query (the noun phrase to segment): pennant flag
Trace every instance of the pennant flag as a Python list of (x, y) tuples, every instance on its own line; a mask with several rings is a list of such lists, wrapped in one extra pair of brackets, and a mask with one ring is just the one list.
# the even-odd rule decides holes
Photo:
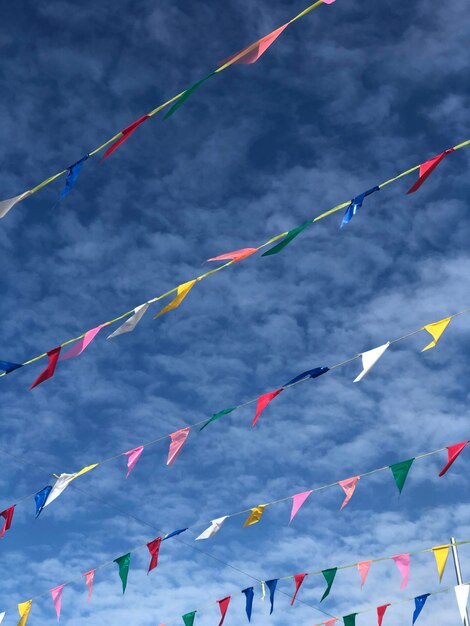
[(14, 505), (0, 513), (0, 516), (4, 518), (4, 523), (1, 529), (0, 530), (0, 538), (4, 537), (6, 531), (10, 529), (12, 521), (15, 508), (16, 505)]
[(434, 338), (426, 347), (421, 350), (421, 352), (434, 348), (445, 330), (452, 319), (452, 317), (449, 317), (434, 323), (423, 326), (421, 330), (427, 331)]
[(87, 155), (74, 164), (67, 168), (67, 173), (64, 187), (60, 195), (60, 200), (61, 200), (68, 195), (74, 186), (76, 181), (83, 166), (85, 162), (89, 157), (89, 155)]
[(443, 546), (433, 547), (432, 550), (434, 554), (439, 577), (439, 582), (441, 582), (442, 578), (446, 565), (448, 557), (449, 551), (449, 545), (445, 545)]
[(44, 507), (47, 499), (52, 489), (52, 486), (47, 486), (35, 494), (36, 513), (35, 517), (38, 518)]
[(5, 616), (6, 612), (1, 612), (0, 615), (0, 624), (2, 623)]
[(230, 604), (231, 598), (230, 596), (218, 601), (219, 607), (221, 614), (221, 619), (219, 623), (219, 626), (223, 625), (228, 608), (229, 604)]
[(302, 585), (305, 578), (308, 574), (306, 573), (301, 573), (303, 574), (298, 574), (294, 576), (296, 586), (294, 594), (291, 600), (291, 605), (292, 607), (294, 603), (301, 586)]
[(102, 324), (86, 332), (84, 336), (79, 340), (64, 354), (60, 357), (59, 361), (63, 361), (72, 358), (76, 357), (82, 354), (83, 352), (93, 340), (105, 324)]
[(258, 248), (243, 248), (211, 258), (207, 260), (208, 262), (217, 261), (226, 261), (231, 260), (235, 262), (239, 261), (253, 254), (258, 251)]
[(140, 457), (144, 449), (144, 446), (139, 446), (122, 454), (127, 457), (127, 466), (128, 470), (126, 476), (126, 480), (134, 468)]
[(17, 196), (0, 202), (0, 219), (6, 216), (9, 211), (18, 203), (30, 195), (31, 195), (31, 191), (27, 191)]
[(188, 528), (186, 528), (182, 529), (176, 530), (168, 534), (163, 537), (162, 541), (164, 541), (171, 538), (183, 533), (184, 532), (188, 530)]
[(264, 582), (270, 591), (270, 602), (271, 606), (270, 610), (270, 614), (272, 614), (274, 609), (274, 597), (278, 581), (278, 579), (275, 579)]
[(19, 364), (11, 362), (5, 361), (0, 361), (0, 371), (6, 372), (4, 373), (7, 374), (23, 366), (23, 364)]
[(353, 613), (343, 617), (344, 626), (355, 626), (357, 613)]
[(264, 512), (264, 510), (267, 505), (263, 504), (256, 507), (252, 508), (250, 514), (244, 523), (243, 528), (253, 525), (259, 522)]
[(384, 605), (377, 607), (377, 612), (378, 626), (382, 626), (383, 618), (386, 611), (390, 605), (389, 603)]
[(273, 255), (278, 253), (284, 249), (289, 243), (308, 227), (312, 225), (312, 221), (308, 221), (300, 226), (293, 229), (287, 232), (285, 237), (282, 241), (271, 248), (267, 251), (262, 254), (263, 257)]
[(409, 573), (410, 569), (410, 554), (402, 554), (398, 555), (392, 557), (396, 565), (399, 570), (402, 577), (402, 583), (399, 589), (403, 590), (406, 586), (408, 582)]
[(165, 115), (164, 118), (166, 120), (176, 112), (197, 89), (211, 77), (217, 72), (213, 71), (208, 75), (196, 82), (183, 92), (183, 93)]
[(346, 494), (346, 498), (344, 500), (340, 509), (341, 510), (346, 506), (352, 497), (356, 488), (357, 483), (361, 476), (357, 476), (344, 480), (338, 482), (338, 483)]
[(323, 570), (322, 573), (327, 583), (327, 587), (321, 599), (322, 602), (329, 594), (335, 578), (337, 572), (337, 568), (335, 567), (336, 568), (326, 569), (328, 570)]
[(157, 537), (156, 539), (146, 544), (151, 556), (151, 559), (148, 570), (148, 574), (154, 569), (158, 566), (158, 560), (159, 552), (162, 540), (162, 537)]
[(183, 615), (182, 618), (185, 625), (186, 626), (193, 626), (195, 620), (196, 612), (198, 611), (193, 611), (193, 612)]
[(358, 566), (358, 570), (361, 580), (361, 589), (362, 589), (366, 581), (372, 562), (371, 560), (367, 561), (366, 561), (358, 563), (357, 568)]
[(449, 153), (453, 152), (453, 147), (436, 156), (431, 159), (420, 165), (419, 172), (419, 178), (406, 193), (409, 194), (416, 192), (445, 157)]
[(292, 496), (292, 507), (290, 519), (289, 524), (291, 523), (299, 510), (311, 494), (312, 490), (301, 493)]
[(461, 584), (463, 585), (458, 585), (454, 587), (456, 595), (457, 602), (461, 618), (465, 624), (465, 619), (467, 615), (467, 605), (469, 594), (470, 588), (468, 584)]
[(50, 591), (56, 612), (58, 623), (60, 620), (61, 608), (62, 592), (65, 585), (63, 584), (51, 590)]
[(446, 473), (469, 442), (467, 441), (456, 444), (447, 447), (448, 453), (448, 461), (439, 473), (439, 477), (441, 477), (446, 474)]
[(235, 407), (231, 408), (225, 409), (215, 414), (213, 414), (211, 418), (204, 423), (200, 430), (201, 432), (207, 426), (214, 421), (218, 420), (219, 418), (232, 412), (237, 409)]
[(246, 611), (247, 617), (249, 622), (251, 622), (252, 610), (254, 595), (254, 591), (253, 587), (250, 587), (245, 589), (241, 592), (245, 595), (246, 599)]
[(18, 610), (20, 615), (20, 619), (17, 626), (26, 626), (31, 608), (32, 604), (32, 600), (28, 600), (28, 601), (18, 604)]
[(324, 622), (323, 621), (324, 626), (333, 626), (337, 620), (337, 618), (333, 618), (328, 620)]
[(309, 370), (297, 376), (282, 387), (285, 388), (307, 378), (316, 378), (320, 376), (329, 371), (329, 367), (320, 367), (313, 369)]
[(260, 416), (264, 410), (277, 395), (280, 394), (283, 389), (284, 388), (280, 388), (280, 389), (267, 393), (263, 395), (258, 398), (256, 413), (251, 426), (255, 426)]
[(122, 582), (123, 595), (125, 593), (130, 565), (131, 553), (129, 553), (120, 557), (119, 557), (113, 561), (118, 565), (119, 571), (119, 576)]
[(414, 610), (412, 622), (413, 626), (419, 616), (430, 594), (429, 593), (417, 597), (413, 600), (415, 600), (415, 610)]
[(345, 225), (349, 223), (356, 214), (360, 207), (361, 209), (365, 198), (375, 192), (380, 190), (379, 186), (375, 186), (367, 191), (353, 198), (353, 199), (349, 205), (346, 209), (341, 225), (341, 229)]
[(195, 284), (197, 280), (192, 280), (178, 286), (177, 291), (177, 296), (154, 317), (155, 320), (162, 315), (166, 313), (179, 307), (181, 303)]
[(99, 464), (94, 464), (84, 468), (77, 473), (69, 474), (64, 473), (60, 475), (56, 482), (52, 488), (43, 506), (43, 508), (47, 506), (62, 494), (63, 492), (73, 480), (87, 472), (95, 468)]
[(107, 340), (129, 332), (133, 331), (144, 315), (149, 307), (149, 302), (139, 306), (134, 309), (134, 314), (123, 323), (120, 327), (107, 337)]
[(83, 574), (85, 578), (86, 585), (88, 589), (88, 594), (87, 601), (90, 602), (92, 595), (94, 580), (96, 569), (93, 569)]
[(396, 484), (400, 494), (401, 494), (403, 488), (409, 472), (411, 466), (415, 459), (413, 458), (408, 460), (391, 465), (390, 466), (390, 470), (391, 470)]
[(220, 62), (219, 65), (219, 71), (232, 64), (251, 64), (256, 62), (266, 51), (282, 33), (290, 23), (287, 23), (235, 54)]
[(172, 465), (181, 452), (188, 436), (190, 431), (190, 426), (185, 428), (171, 434), (171, 441), (168, 454), (167, 465)]
[(365, 352), (360, 355), (362, 357), (363, 371), (354, 379), (354, 383), (361, 381), (368, 373), (381, 357), (390, 345), (390, 342), (383, 345), (369, 351)]
[[(336, 1), (337, 0), (322, 0), (323, 3), (325, 3), (329, 5)], [(326, 625), (326, 622), (325, 623)]]
[(223, 524), (228, 517), (229, 516), (223, 516), (212, 521), (210, 526), (197, 537), (196, 540), (203, 540), (211, 538), (221, 530)]
[(150, 117), (149, 115), (145, 115), (140, 118), (121, 131), (121, 135), (106, 151), (102, 159), (104, 161), (108, 157), (123, 143), (131, 136), (140, 125)]
[(45, 381), (53, 376), (55, 371), (61, 349), (61, 345), (46, 353), (47, 354), (49, 361), (48, 365), (41, 373), (35, 381), (30, 388), (30, 390), (34, 388)]

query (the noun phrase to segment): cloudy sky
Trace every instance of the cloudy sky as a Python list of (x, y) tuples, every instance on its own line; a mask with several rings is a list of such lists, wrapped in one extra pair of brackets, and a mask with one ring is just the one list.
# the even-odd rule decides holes
[[(57, 205), (63, 178), (13, 209), (0, 223), (1, 359), (22, 362), (204, 272), (207, 257), (263, 242), (468, 138), (468, 3), (458, 0), (437, 4), (422, 0), (405, 3), (337, 0), (291, 25), (256, 65), (235, 67), (210, 80), (168, 121), (157, 115), (102, 165), (98, 157), (87, 162), (72, 194)], [(369, 377), (355, 386), (359, 361), (283, 393), (272, 403), (252, 430), (253, 405), (233, 413), (200, 433), (193, 431), (176, 465), (165, 468), (168, 440), (147, 449), (127, 482), (122, 457), (81, 478), (35, 521), (32, 498), (17, 505), (12, 529), (2, 541), (3, 580), (0, 602), (7, 626), (17, 623), (16, 605), (156, 537), (161, 532), (194, 525), (184, 536), (163, 544), (158, 569), (147, 577), (147, 550), (133, 553), (128, 588), (123, 598), (115, 564), (97, 572), (93, 601), (88, 605), (83, 580), (64, 589), (62, 623), (69, 626), (182, 624), (180, 615), (201, 607), (196, 626), (218, 624), (217, 599), (233, 595), (225, 626), (245, 624), (242, 589), (255, 583), (254, 626), (312, 625), (327, 619), (440, 589), (432, 554), (413, 557), (408, 588), (400, 592), (400, 576), (392, 561), (375, 564), (362, 592), (355, 568), (339, 572), (330, 597), (317, 608), (325, 585), (319, 576), (307, 578), (295, 608), (288, 606), (293, 581), (280, 583), (273, 616), (254, 579), (267, 579), (421, 549), (470, 536), (470, 507), (465, 480), (469, 453), (465, 451), (446, 478), (436, 478), (446, 453), (416, 462), (400, 499), (389, 471), (361, 479), (352, 502), (340, 513), (342, 493), (339, 486), (313, 495), (289, 528), (289, 502), (268, 508), (260, 524), (242, 530), (243, 516), (228, 521), (219, 535), (208, 542), (193, 542), (210, 520), (468, 439), (470, 316), (454, 319), (435, 351), (419, 352), (429, 339), (422, 333), (392, 347)], [(470, 267), (468, 210), (470, 149), (450, 155), (417, 194), (405, 196), (415, 174), (367, 198), (359, 214), (341, 231), (339, 213), (307, 230), (277, 257), (255, 256), (196, 285), (179, 310), (155, 321), (156, 305), (134, 332), (109, 342), (104, 332), (79, 359), (63, 363), (52, 380), (28, 392), (45, 361), (1, 378), (2, 410), (0, 493), (2, 510), (53, 481), (51, 473), (71, 472), (159, 437), (276, 388), (306, 369), (334, 364), (469, 306)], [(0, 5), (0, 133), (1, 199), (16, 195), (77, 160), (131, 122), (203, 76), (219, 61), (284, 23), (307, 5), (283, 0), (122, 1), (54, 0), (35, 2), (20, 0)], [(430, 626), (460, 623), (455, 600), (451, 593), (430, 598), (420, 620)], [(48, 594), (33, 603), (31, 626), (54, 623), (55, 612)], [(411, 623), (412, 603), (390, 608), (383, 625)], [(461, 548), (463, 572), (470, 580), (470, 548)], [(376, 624), (375, 612), (358, 617), (357, 626)], [(456, 584), (450, 561), (441, 586)]]

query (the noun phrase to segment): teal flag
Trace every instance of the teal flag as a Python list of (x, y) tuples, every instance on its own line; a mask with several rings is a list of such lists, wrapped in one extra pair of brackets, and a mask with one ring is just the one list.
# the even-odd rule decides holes
[(343, 617), (344, 626), (355, 626), (356, 621), (356, 617), (357, 613), (353, 613)]
[(193, 611), (193, 612), (183, 615), (182, 618), (185, 625), (186, 626), (193, 626), (195, 620), (196, 612), (197, 611)]
[(214, 421), (215, 421), (221, 417), (228, 414), (232, 412), (237, 408), (235, 407), (231, 408), (225, 409), (213, 415), (212, 416), (209, 420), (204, 423), (200, 430), (201, 431), (207, 426)]
[(192, 94), (195, 91), (207, 80), (217, 72), (214, 71), (209, 74), (189, 87), (183, 94), (175, 103), (165, 115), (164, 118), (166, 120), (176, 112)]
[(390, 466), (392, 473), (398, 489), (401, 494), (403, 488), (412, 464), (415, 459), (414, 458), (398, 463), (394, 464)]
[(130, 565), (131, 553), (121, 556), (113, 561), (118, 565), (119, 569), (119, 575), (122, 581), (123, 593), (124, 594), (126, 589), (129, 570)]
[(285, 237), (282, 241), (271, 248), (266, 252), (262, 254), (263, 257), (272, 255), (276, 254), (281, 251), (296, 237), (304, 230), (309, 226), (312, 225), (312, 221), (308, 221), (302, 225), (288, 232)]
[(328, 570), (323, 570), (322, 573), (327, 583), (327, 587), (321, 599), (322, 602), (329, 594), (334, 580), (337, 572), (337, 568), (335, 567), (336, 568), (326, 569)]

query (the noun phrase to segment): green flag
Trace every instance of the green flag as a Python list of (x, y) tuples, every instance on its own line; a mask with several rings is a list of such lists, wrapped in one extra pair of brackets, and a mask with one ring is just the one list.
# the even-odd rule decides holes
[(312, 224), (312, 221), (308, 221), (302, 225), (288, 232), (284, 239), (282, 241), (271, 248), (266, 252), (261, 255), (263, 256), (268, 256), (276, 254), (286, 247), (290, 242), (309, 226)]
[(227, 414), (228, 414), (234, 411), (236, 407), (232, 408), (225, 409), (213, 415), (212, 416), (209, 420), (204, 423), (200, 430), (201, 431), (212, 422)]
[(321, 599), (322, 602), (329, 594), (335, 577), (337, 572), (337, 568), (335, 567), (336, 568), (326, 569), (328, 570), (323, 570), (322, 573), (327, 583), (327, 588), (324, 593)]
[(356, 617), (357, 613), (353, 613), (343, 617), (343, 621), (345, 626), (355, 626), (356, 621)]
[(209, 74), (189, 87), (170, 109), (165, 115), (164, 118), (166, 120), (175, 113), (177, 109), (179, 109), (190, 96), (195, 91), (207, 80), (216, 73), (214, 71)]
[(408, 475), (410, 469), (412, 464), (415, 459), (414, 458), (398, 463), (391, 465), (390, 468), (399, 491), (401, 495), (401, 493)]
[(130, 565), (131, 553), (121, 556), (113, 561), (118, 564), (119, 570), (119, 575), (122, 581), (123, 593), (124, 594), (126, 589), (127, 583), (128, 574)]
[(197, 611), (193, 611), (193, 612), (183, 615), (182, 618), (184, 622), (185, 626), (193, 626), (195, 620), (196, 612)]

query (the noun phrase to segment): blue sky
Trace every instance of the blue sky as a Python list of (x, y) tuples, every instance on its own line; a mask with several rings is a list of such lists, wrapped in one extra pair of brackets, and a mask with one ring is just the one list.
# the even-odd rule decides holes
[[(466, 7), (464, 0), (433, 6), (421, 0), (403, 4), (337, 0), (292, 25), (255, 66), (237, 66), (206, 83), (171, 120), (155, 117), (102, 165), (97, 158), (87, 163), (73, 193), (57, 207), (62, 181), (20, 204), (0, 223), (2, 359), (23, 361), (201, 273), (205, 258), (259, 243), (306, 220), (469, 137), (467, 122), (469, 106)], [(414, 176), (370, 196), (350, 226), (339, 231), (340, 214), (313, 226), (276, 257), (253, 257), (195, 287), (179, 310), (155, 322), (149, 312), (135, 332), (108, 343), (103, 333), (81, 358), (63, 364), (54, 378), (32, 392), (26, 391), (42, 367), (33, 365), (2, 379), (1, 509), (50, 482), (50, 472), (68, 472), (193, 423), (214, 412), (277, 387), (305, 369), (334, 363), (469, 306), (468, 149), (449, 156), (417, 194), (405, 196)], [(385, 465), (468, 438), (469, 317), (463, 316), (452, 322), (437, 349), (419, 354), (427, 339), (422, 334), (391, 348), (369, 378), (354, 386), (358, 362), (280, 395), (252, 430), (253, 406), (235, 413), (190, 439), (173, 469), (165, 468), (167, 443), (147, 449), (127, 482), (124, 458), (85, 476), (35, 522), (32, 501), (18, 505), (12, 529), (2, 542), (4, 576), (0, 607), (10, 607), (156, 537), (157, 530), (184, 527)], [(130, 122), (206, 74), (220, 60), (284, 23), (305, 6), (281, 0), (165, 3), (55, 0), (46, 3), (18, 2), (0, 7), (0, 85), (1, 199), (14, 196), (79, 158)], [(288, 528), (289, 505), (272, 507), (259, 525), (242, 531), (239, 517), (227, 523), (220, 535), (198, 549), (263, 580), (446, 543), (451, 535), (470, 540), (470, 505), (465, 495), (466, 452), (443, 480), (436, 477), (445, 455), (416, 463), (400, 499), (388, 473), (362, 480), (351, 503), (339, 514), (340, 488), (314, 495)], [(146, 577), (147, 553), (135, 553), (125, 597), (114, 566), (97, 574), (93, 602), (87, 606), (84, 583), (64, 590), (62, 621), (66, 626), (177, 624), (179, 615), (233, 593), (226, 626), (244, 623), (242, 590), (251, 579), (178, 541), (165, 542), (158, 569)], [(431, 555), (413, 559), (408, 590), (399, 592), (399, 575), (392, 563), (377, 564), (361, 592), (356, 571), (341, 572), (322, 609), (337, 616), (439, 588)], [(257, 591), (253, 625), (316, 624), (325, 616), (280, 594), (271, 618)], [(460, 619), (452, 594), (431, 599), (420, 620), (432, 626)], [(56, 620), (52, 602), (47, 596), (34, 604), (30, 624), (48, 624)], [(318, 576), (306, 581), (299, 598), (317, 606), (324, 586)], [(412, 618), (412, 604), (392, 608), (383, 623), (392, 626)], [(218, 624), (216, 605), (198, 615), (197, 626)], [(470, 579), (470, 549), (461, 548), (462, 566)], [(358, 618), (358, 626), (376, 623), (374, 613)], [(150, 527), (112, 509), (106, 502), (145, 521)], [(451, 566), (441, 584), (455, 584)], [(191, 547), (197, 531), (182, 536)], [(4, 623), (15, 624), (18, 616), (9, 614)]]

